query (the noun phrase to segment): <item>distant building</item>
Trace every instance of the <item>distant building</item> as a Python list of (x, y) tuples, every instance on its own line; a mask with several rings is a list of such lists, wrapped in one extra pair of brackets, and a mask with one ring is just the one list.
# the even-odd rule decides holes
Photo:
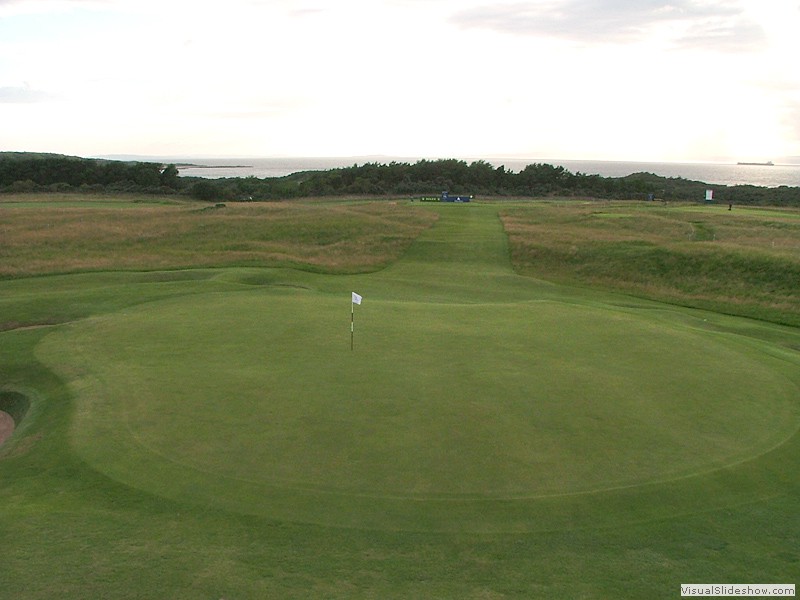
[(461, 203), (470, 202), (474, 198), (473, 194), (469, 196), (465, 195), (451, 195), (448, 191), (443, 191), (440, 196), (425, 196), (419, 197), (419, 201), (424, 202), (446, 202)]
[(473, 196), (459, 195), (452, 195), (447, 191), (443, 191), (441, 195), (440, 202), (470, 202)]

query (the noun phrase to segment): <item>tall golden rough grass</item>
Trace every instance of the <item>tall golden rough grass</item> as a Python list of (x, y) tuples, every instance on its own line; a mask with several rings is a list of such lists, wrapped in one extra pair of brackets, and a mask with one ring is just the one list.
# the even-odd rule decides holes
[(558, 281), (603, 287), (655, 299), (704, 307), (791, 324), (800, 324), (800, 211), (770, 211), (739, 208), (731, 211), (718, 207), (701, 210), (694, 206), (631, 205), (610, 203), (559, 205), (537, 203), (504, 210), (501, 216), (509, 238), (512, 260), (517, 271)]
[(396, 259), (422, 230), (435, 221), (435, 214), (385, 202), (348, 205), (329, 203), (312, 205), (294, 202), (238, 204), (216, 207), (187, 203), (170, 205), (128, 204), (113, 207), (86, 205), (66, 206), (50, 203), (19, 206), (9, 203), (0, 204), (0, 276), (8, 277), (93, 270), (142, 270), (249, 265), (272, 266), (294, 266), (333, 272), (360, 272), (373, 270)]

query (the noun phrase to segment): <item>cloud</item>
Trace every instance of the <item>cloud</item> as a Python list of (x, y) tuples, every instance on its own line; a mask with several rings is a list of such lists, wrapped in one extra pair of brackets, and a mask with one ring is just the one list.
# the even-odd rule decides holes
[(729, 2), (713, 2), (697, 0), (677, 0), (670, 2), (663, 0), (542, 0), (530, 2), (518, 2), (481, 6), (457, 12), (451, 21), (462, 28), (483, 28), (511, 34), (555, 37), (591, 43), (625, 43), (644, 39), (659, 26), (670, 27), (673, 42), (679, 46), (710, 47), (722, 50), (745, 49), (761, 44), (766, 36), (758, 24), (747, 19), (739, 6)]
[(743, 18), (737, 18), (729, 21), (719, 21), (711, 20), (693, 24), (683, 36), (676, 40), (679, 46), (685, 48), (712, 49), (725, 52), (741, 52), (759, 49), (767, 46), (767, 37), (762, 27), (756, 23)]
[(28, 104), (44, 102), (48, 101), (54, 98), (50, 93), (39, 90), (32, 89), (27, 86), (7, 86), (5, 87), (0, 87), (0, 104)]
[(312, 17), (324, 14), (325, 9), (321, 8), (311, 7), (301, 7), (294, 9), (290, 10), (289, 13), (291, 16), (300, 18), (310, 16)]

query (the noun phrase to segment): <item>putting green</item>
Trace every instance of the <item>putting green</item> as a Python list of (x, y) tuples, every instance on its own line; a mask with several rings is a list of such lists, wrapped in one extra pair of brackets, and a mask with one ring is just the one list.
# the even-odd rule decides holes
[[(335, 278), (308, 276), (314, 290), (267, 286), (158, 302), (81, 323), (48, 336), (38, 354), (72, 383), (77, 399), (72, 439), (81, 456), (98, 470), (123, 483), (166, 498), (295, 521), (392, 529), (519, 530), (580, 524), (600, 519), (656, 518), (671, 511), (699, 510), (696, 485), (719, 486), (719, 502), (745, 502), (757, 490), (744, 486), (732, 494), (739, 468), (785, 445), (798, 429), (797, 384), (785, 375), (784, 359), (769, 354), (767, 346), (703, 328), (685, 313), (617, 307), (557, 290), (542, 294), (539, 285), (509, 275), (497, 251), (505, 241), (499, 235), (498, 246), (482, 245), (479, 255), (454, 251), (451, 256), (495, 266), (452, 275), (450, 303), (440, 271), (459, 261), (427, 262), (435, 277), (416, 265), (420, 248), (394, 269), (331, 286)], [(355, 349), (350, 351), (348, 283), (371, 290), (357, 310)], [(432, 242), (465, 216), (450, 214), (421, 244)], [(410, 273), (417, 273), (414, 298), (396, 293)], [(478, 295), (470, 278), (487, 278), (496, 284)], [(647, 505), (658, 497), (674, 498), (668, 505)]]

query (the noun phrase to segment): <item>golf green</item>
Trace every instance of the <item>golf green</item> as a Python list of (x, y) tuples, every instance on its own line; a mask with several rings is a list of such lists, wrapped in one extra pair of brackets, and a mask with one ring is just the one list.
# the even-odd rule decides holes
[[(303, 275), (304, 286), (242, 285), (241, 291), (203, 294), (158, 302), (81, 322), (45, 338), (38, 355), (70, 382), (77, 401), (71, 438), (78, 453), (96, 469), (116, 480), (155, 495), (209, 507), (300, 522), (383, 529), (436, 530), (525, 530), (652, 518), (708, 507), (710, 497), (721, 503), (744, 502), (767, 489), (737, 483), (738, 470), (787, 444), (798, 429), (797, 384), (786, 375), (785, 361), (762, 344), (704, 326), (702, 319), (683, 311), (645, 304), (626, 307), (515, 277), (508, 268), (503, 235), (478, 212), (446, 213), (400, 264), (381, 273), (347, 278)], [(364, 294), (364, 304), (355, 308), (355, 344), (350, 348), (350, 287)], [(426, 259), (427, 269), (415, 265), (421, 253), (444, 253), (451, 258), (442, 264)], [(707, 491), (691, 494), (701, 480)]]

